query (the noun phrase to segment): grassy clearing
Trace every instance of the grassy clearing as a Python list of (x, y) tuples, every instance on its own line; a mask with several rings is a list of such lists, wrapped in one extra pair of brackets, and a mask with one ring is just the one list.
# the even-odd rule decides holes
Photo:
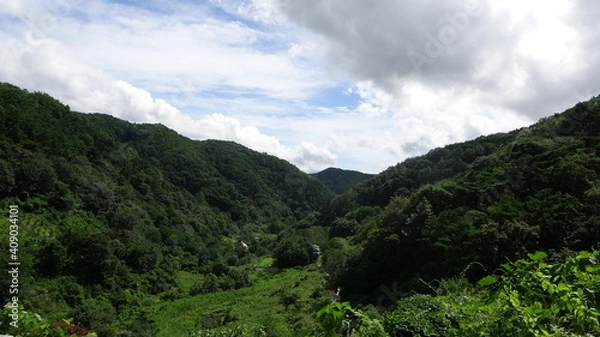
[(195, 283), (204, 281), (205, 277), (204, 275), (190, 272), (186, 271), (178, 271), (176, 279), (178, 285), (184, 293), (189, 293), (190, 290)]
[(263, 259), (258, 263), (259, 268), (260, 267), (264, 267), (262, 268), (269, 267), (274, 263), (275, 259), (268, 257)]
[[(157, 337), (168, 337), (189, 336), (191, 332), (197, 331), (203, 328), (245, 325), (263, 325), (273, 333), (283, 337), (294, 335), (294, 331), (310, 331), (315, 324), (313, 313), (328, 302), (328, 294), (323, 288), (323, 273), (314, 266), (279, 271), (272, 268), (251, 272), (254, 284), (250, 287), (234, 290), (222, 291), (158, 303), (149, 308), (150, 316), (156, 323), (158, 330)], [(185, 292), (203, 275), (181, 272), (177, 274), (180, 286)], [(262, 259), (258, 265), (268, 262), (268, 259)]]

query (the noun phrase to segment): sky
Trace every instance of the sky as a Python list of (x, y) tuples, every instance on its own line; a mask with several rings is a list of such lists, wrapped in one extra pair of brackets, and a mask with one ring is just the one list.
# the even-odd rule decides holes
[(106, 113), (135, 123), (161, 123), (192, 139), (219, 139), (235, 141), (257, 151), (284, 158), (309, 174), (332, 166), (375, 174), (407, 158), (427, 153), (431, 149), (497, 132), (504, 132), (523, 127), (600, 94), (600, 3), (596, 0), (377, 0), (255, 0), (239, 1), (217, 0), (0, 0), (0, 82), (8, 82), (29, 90), (47, 92), (76, 111)]

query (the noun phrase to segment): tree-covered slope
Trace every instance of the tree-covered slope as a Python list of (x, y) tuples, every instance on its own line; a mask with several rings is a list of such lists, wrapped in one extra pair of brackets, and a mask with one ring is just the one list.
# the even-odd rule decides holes
[(324, 170), (310, 175), (313, 176), (322, 182), (326, 186), (336, 193), (341, 194), (360, 183), (374, 176), (374, 175), (351, 170), (347, 170), (336, 168), (328, 168)]
[(330, 235), (347, 237), (336, 241), (324, 255), (325, 266), (332, 275), (332, 284), (341, 285), (349, 295), (373, 294), (384, 284), (398, 283), (399, 289), (412, 290), (424, 287), (420, 279), (429, 281), (462, 273), (475, 278), (507, 261), (523, 257), (527, 252), (541, 250), (560, 255), (567, 251), (590, 249), (600, 242), (600, 114), (600, 98), (593, 98), (564, 112), (544, 119), (532, 126), (508, 133), (488, 136), (434, 150), (423, 156), (406, 160), (336, 198), (324, 206), (318, 221), (331, 225)]
[[(5, 211), (11, 205), (18, 205), (20, 213), (20, 258), (23, 272), (19, 281), (26, 285), (22, 303), (28, 309), (51, 313), (51, 317), (67, 317), (75, 315), (79, 324), (96, 329), (124, 316), (134, 321), (141, 315), (130, 302), (147, 294), (157, 294), (176, 287), (172, 276), (176, 270), (191, 270), (215, 274), (228, 287), (244, 286), (243, 277), (228, 269), (251, 254), (260, 254), (271, 248), (273, 235), (307, 216), (334, 195), (322, 183), (283, 160), (253, 151), (235, 143), (220, 141), (192, 141), (161, 125), (133, 124), (106, 115), (76, 113), (46, 94), (28, 92), (9, 84), (0, 84), (0, 203)], [(6, 278), (2, 278), (2, 303), (7, 299)], [(248, 252), (240, 246), (239, 239), (249, 244)], [(7, 266), (5, 253), (1, 263)], [(3, 243), (8, 234), (2, 232)]]
[[(180, 314), (202, 299), (186, 299), (222, 290), (247, 292), (249, 296), (274, 296), (253, 293), (252, 276), (263, 269), (245, 270), (257, 256), (271, 255), (267, 263), (283, 268), (313, 262), (317, 255), (307, 248), (316, 243), (324, 252), (319, 263), (326, 272), (330, 289), (341, 287), (342, 298), (391, 308), (402, 296), (434, 289), (438, 279), (464, 276), (474, 280), (493, 273), (500, 264), (518, 259), (538, 250), (549, 252), (549, 264), (562, 259), (572, 251), (597, 248), (600, 241), (600, 98), (595, 98), (522, 129), (447, 146), (403, 162), (337, 196), (318, 181), (284, 161), (224, 141), (192, 141), (161, 125), (131, 124), (106, 115), (75, 113), (46, 94), (30, 93), (8, 84), (0, 84), (0, 203), (7, 212), (11, 204), (19, 207), (20, 304), (53, 320), (68, 317), (103, 336), (154, 336), (161, 314), (150, 309), (176, 302)], [(399, 303), (392, 320), (394, 329), (405, 317), (402, 304), (412, 305), (411, 298)], [(0, 299), (6, 303), (8, 278), (0, 278)], [(322, 301), (324, 289), (315, 287), (312, 305)], [(9, 255), (0, 255), (1, 272), (6, 273)], [(195, 280), (184, 287), (176, 275)], [(299, 316), (286, 313), (290, 328)], [(298, 275), (293, 287), (302, 287), (303, 276)], [(8, 231), (1, 232), (0, 240), (8, 242)], [(227, 303), (228, 308), (245, 299), (234, 299)], [(309, 302), (299, 302), (304, 311)], [(238, 241), (247, 242), (248, 250)]]

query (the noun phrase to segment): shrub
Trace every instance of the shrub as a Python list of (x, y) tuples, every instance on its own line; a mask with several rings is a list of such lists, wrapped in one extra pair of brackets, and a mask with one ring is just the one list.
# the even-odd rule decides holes
[(278, 268), (286, 268), (298, 266), (304, 266), (309, 264), (313, 261), (312, 246), (304, 237), (293, 235), (286, 237), (277, 244), (273, 254), (276, 261), (275, 263)]

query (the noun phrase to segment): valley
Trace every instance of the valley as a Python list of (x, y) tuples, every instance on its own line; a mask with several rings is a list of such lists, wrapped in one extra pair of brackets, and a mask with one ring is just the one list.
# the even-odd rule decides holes
[[(2, 83), (0, 87), (0, 206), (6, 211), (18, 205), (19, 329), (11, 325), (11, 308), (5, 308), (0, 323), (0, 332), (21, 336), (85, 336), (92, 331), (98, 336), (199, 336), (474, 336), (491, 335), (536, 336), (590, 336), (600, 333), (598, 245), (600, 241), (600, 97), (593, 98), (523, 129), (486, 136), (432, 150), (422, 156), (407, 159), (374, 176), (334, 168), (311, 176), (288, 162), (232, 142), (214, 140), (194, 141), (158, 124), (134, 124), (104, 114), (76, 112), (46, 94)], [(0, 300), (11, 304), (10, 277), (0, 278)], [(10, 256), (6, 253), (0, 255), (1, 273), (9, 276)], [(11, 240), (8, 222), (0, 237), (7, 244)], [(340, 298), (332, 297), (339, 287)]]

